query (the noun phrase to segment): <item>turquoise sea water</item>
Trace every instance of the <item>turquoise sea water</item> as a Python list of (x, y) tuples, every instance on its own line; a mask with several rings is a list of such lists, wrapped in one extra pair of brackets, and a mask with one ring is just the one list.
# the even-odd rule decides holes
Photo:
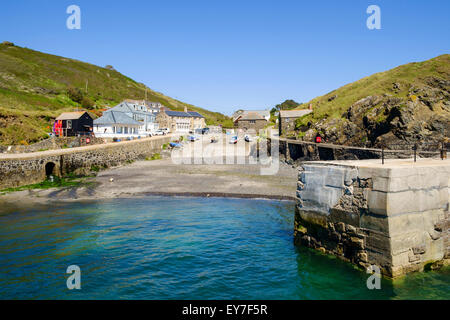
[[(17, 208), (0, 208), (0, 299), (450, 299), (450, 270), (412, 274), (395, 283), (383, 279), (381, 290), (368, 290), (366, 286), (367, 274), (340, 260), (305, 249), (293, 247), (293, 203), (279, 201), (201, 198), (150, 197), (143, 199), (121, 199), (97, 202), (53, 205), (49, 207)], [(81, 269), (81, 290), (68, 290), (66, 286), (66, 270), (69, 265), (78, 265)]]

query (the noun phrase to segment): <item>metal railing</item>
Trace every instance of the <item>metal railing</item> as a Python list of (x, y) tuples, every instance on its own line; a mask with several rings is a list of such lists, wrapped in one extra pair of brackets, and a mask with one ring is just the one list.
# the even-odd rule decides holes
[[(404, 143), (404, 144), (399, 143), (390, 145), (389, 149), (386, 148), (386, 144), (381, 147), (381, 157), (382, 163), (384, 166), (386, 157), (386, 152), (411, 152), (413, 156), (414, 162), (417, 162), (418, 153), (422, 153), (435, 154), (439, 153), (440, 159), (443, 160), (447, 159), (447, 152), (450, 148), (450, 143), (442, 141), (443, 142), (417, 142), (413, 144)], [(397, 149), (392, 147), (400, 147), (403, 149)]]

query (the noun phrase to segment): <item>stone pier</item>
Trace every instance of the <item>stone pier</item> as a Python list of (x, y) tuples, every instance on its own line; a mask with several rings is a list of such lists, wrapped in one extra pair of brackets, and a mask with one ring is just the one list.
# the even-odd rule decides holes
[(450, 262), (450, 248), (449, 231), (450, 221), (449, 210), (450, 160), (439, 160), (425, 159), (415, 163), (411, 160), (390, 160), (384, 165), (378, 160), (315, 162), (303, 163), (299, 173), (295, 222), (295, 244), (307, 246), (336, 256), (365, 268), (371, 265), (378, 265), (385, 276), (395, 278), (410, 272), (438, 268)]

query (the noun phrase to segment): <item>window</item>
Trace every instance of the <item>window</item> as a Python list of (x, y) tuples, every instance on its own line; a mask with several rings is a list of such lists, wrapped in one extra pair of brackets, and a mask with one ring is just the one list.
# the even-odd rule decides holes
[(72, 120), (67, 120), (67, 126), (66, 124), (67, 129), (72, 129)]
[(251, 120), (249, 121), (251, 124), (255, 124), (257, 122), (255, 120)]

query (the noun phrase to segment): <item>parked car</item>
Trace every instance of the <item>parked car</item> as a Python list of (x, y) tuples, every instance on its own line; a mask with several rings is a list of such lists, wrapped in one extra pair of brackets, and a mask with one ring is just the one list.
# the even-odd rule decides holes
[(201, 132), (203, 134), (201, 135), (209, 134), (210, 130), (209, 128), (203, 128)]
[(170, 145), (171, 148), (181, 148), (182, 146), (182, 144), (175, 142), (171, 142)]
[(171, 131), (167, 128), (160, 128), (162, 129), (157, 129), (162, 131), (166, 134), (169, 134), (170, 132)]
[(153, 135), (157, 136), (162, 135), (166, 135), (165, 131), (164, 131), (160, 129), (159, 129), (153, 133), (155, 134)]
[(247, 135), (245, 135), (244, 140), (247, 142), (252, 142), (253, 140), (253, 138), (251, 136)]
[(188, 140), (192, 142), (194, 142), (200, 139), (196, 136), (194, 135), (192, 135), (188, 137)]
[(237, 144), (238, 140), (238, 137), (236, 136), (232, 136), (229, 142), (231, 144)]

